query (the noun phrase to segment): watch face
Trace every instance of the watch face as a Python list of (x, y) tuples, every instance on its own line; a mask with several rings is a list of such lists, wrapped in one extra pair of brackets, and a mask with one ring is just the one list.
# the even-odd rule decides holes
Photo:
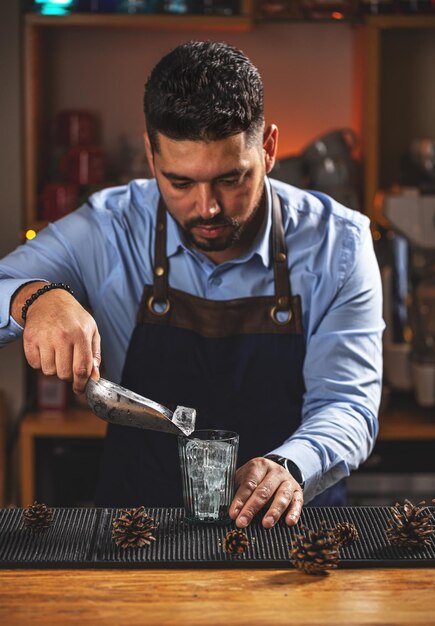
[(305, 484), (304, 479), (302, 473), (296, 464), (290, 460), (284, 457), (277, 455), (267, 455), (266, 458), (270, 459), (284, 467), (299, 484), (303, 489)]
[(288, 459), (287, 459), (283, 457), (277, 457), (276, 460), (276, 462), (280, 464), (283, 467), (289, 471), (288, 468)]

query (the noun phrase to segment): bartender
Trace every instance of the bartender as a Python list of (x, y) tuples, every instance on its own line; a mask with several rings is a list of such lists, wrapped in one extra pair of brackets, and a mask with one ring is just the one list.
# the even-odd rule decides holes
[[(226, 44), (194, 41), (179, 46), (160, 60), (146, 82), (144, 106), (146, 124), (145, 147), (154, 178), (96, 192), (82, 207), (41, 231), (36, 238), (5, 257), (0, 265), (0, 342), (6, 343), (22, 335), (25, 355), (31, 367), (72, 382), (75, 393), (82, 393), (90, 376), (97, 377), (102, 354), (105, 375), (111, 380), (173, 409), (178, 404), (197, 408), (197, 427), (234, 430), (240, 434), (239, 463), (230, 514), (238, 527), (246, 527), (260, 510), (264, 527), (271, 528), (282, 515), (289, 526), (297, 523), (304, 502), (332, 505), (344, 504), (344, 478), (370, 454), (376, 435), (381, 376), (381, 285), (367, 217), (345, 208), (324, 194), (304, 191), (268, 178), (277, 154), (278, 128), (264, 120), (263, 87), (258, 70), (242, 52)], [(96, 499), (99, 506), (177, 506), (182, 504), (176, 437), (162, 433), (109, 424)]]

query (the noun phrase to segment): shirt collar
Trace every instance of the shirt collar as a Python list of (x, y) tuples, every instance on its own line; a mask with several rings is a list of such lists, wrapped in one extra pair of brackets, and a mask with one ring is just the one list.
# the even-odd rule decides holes
[(270, 266), (271, 254), (271, 240), (272, 218), (272, 203), (271, 186), (268, 178), (265, 178), (266, 206), (266, 217), (253, 245), (251, 249), (253, 254), (258, 254), (262, 260), (264, 266), (268, 268)]
[[(270, 248), (272, 222), (271, 199), (271, 188), (269, 180), (265, 177), (266, 207), (266, 217), (259, 232), (250, 249), (238, 259), (234, 259), (234, 262), (241, 261), (246, 261), (257, 255), (261, 258), (262, 262), (265, 267), (269, 267), (271, 255)], [(167, 254), (168, 258), (175, 255), (181, 249), (188, 250), (182, 238), (178, 225), (172, 216), (167, 211)]]
[(167, 210), (167, 239), (166, 250), (168, 258), (175, 255), (179, 250), (186, 247), (183, 243), (178, 225)]

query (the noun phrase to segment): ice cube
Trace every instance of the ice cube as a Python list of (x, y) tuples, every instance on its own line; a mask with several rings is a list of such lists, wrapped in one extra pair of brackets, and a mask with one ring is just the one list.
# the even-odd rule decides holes
[(196, 410), (192, 408), (181, 406), (177, 406), (173, 414), (172, 418), (172, 422), (188, 437), (195, 429), (196, 414)]

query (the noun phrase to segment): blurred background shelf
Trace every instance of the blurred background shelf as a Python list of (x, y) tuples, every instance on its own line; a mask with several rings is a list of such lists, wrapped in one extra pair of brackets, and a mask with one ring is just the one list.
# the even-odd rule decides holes
[(103, 438), (106, 431), (106, 423), (94, 415), (88, 408), (72, 408), (65, 411), (50, 410), (27, 413), (22, 419), (19, 438), (20, 460), (20, 500), (22, 506), (27, 506), (36, 500), (64, 506), (92, 505)]
[[(31, 412), (24, 415), (20, 430), (20, 502), (23, 507), (37, 499), (54, 506), (91, 506), (98, 473), (99, 458), (102, 448), (102, 440), (106, 431), (106, 424), (87, 408), (76, 408), (63, 411), (52, 410)], [(409, 472), (416, 468), (415, 461), (419, 456), (420, 472), (426, 473), (433, 468), (433, 453), (428, 455), (428, 451), (435, 451), (435, 416), (433, 410), (416, 407), (411, 394), (403, 394), (400, 398), (394, 399), (380, 418), (380, 431), (375, 451), (364, 469), (355, 473), (349, 481), (352, 503), (358, 498), (358, 491), (361, 482), (367, 484), (387, 464), (391, 475), (396, 477), (399, 470)], [(384, 496), (383, 503), (388, 504), (393, 496)], [(408, 498), (412, 495), (408, 486)], [(391, 457), (396, 458), (392, 464)], [(435, 483), (433, 494), (435, 498)]]
[(226, 16), (212, 15), (181, 15), (159, 14), (140, 14), (136, 15), (122, 14), (74, 13), (64, 16), (51, 16), (27, 13), (24, 18), (25, 25), (34, 28), (66, 28), (71, 27), (94, 28), (122, 28), (149, 29), (165, 31), (181, 31), (191, 30), (196, 31), (241, 32), (251, 29), (253, 24), (250, 0), (245, 0), (241, 9), (241, 15)]
[[(24, 150), (25, 172), (23, 230), (39, 230), (47, 223), (41, 220), (40, 196), (43, 185), (49, 178), (50, 162), (49, 153), (53, 121), (57, 113), (70, 101), (72, 108), (78, 108), (78, 93), (82, 95), (82, 108), (94, 109), (104, 127), (104, 148), (109, 150), (113, 162), (115, 135), (130, 132), (132, 106), (125, 101), (133, 92), (133, 87), (112, 86), (114, 74), (122, 68), (123, 73), (131, 76), (132, 86), (139, 72), (138, 62), (145, 68), (151, 67), (156, 55), (155, 36), (166, 37), (170, 47), (174, 36), (212, 38), (221, 38), (220, 33), (227, 33), (226, 39), (247, 49), (254, 41), (267, 66), (261, 42), (266, 33), (276, 31), (276, 42), (286, 28), (287, 37), (298, 36), (300, 29), (326, 28), (339, 29), (344, 42), (350, 39), (353, 50), (352, 125), (361, 138), (361, 155), (364, 165), (363, 201), (364, 213), (376, 219), (375, 198), (378, 188), (385, 188), (396, 182), (402, 156), (415, 136), (435, 136), (435, 82), (432, 77), (435, 60), (435, 15), (390, 15), (370, 16), (356, 22), (335, 20), (304, 22), (281, 19), (275, 22), (257, 17), (252, 0), (247, 0), (241, 4), (241, 15), (226, 16), (210, 15), (167, 15), (71, 14), (64, 17), (24, 14), (24, 111), (26, 140)], [(276, 63), (285, 83), (288, 58), (280, 57), (277, 47)], [(281, 148), (291, 144), (289, 133), (281, 122)], [(331, 66), (331, 90), (336, 80)], [(117, 183), (109, 176), (106, 186)], [(142, 32), (147, 35), (144, 39), (133, 34)], [(110, 93), (103, 103), (101, 95)], [(136, 54), (140, 46), (143, 55)], [(97, 50), (99, 43), (104, 54)]]
[[(413, 393), (397, 393), (392, 395), (391, 399), (385, 411), (379, 415), (379, 440), (403, 440), (407, 441), (424, 440), (433, 440), (435, 453), (435, 409), (423, 407), (416, 405)], [(435, 496), (435, 483), (434, 485), (434, 498)]]
[(387, 189), (399, 181), (402, 156), (408, 151), (412, 140), (418, 137), (435, 137), (435, 119), (433, 112), (435, 105), (435, 82), (432, 75), (435, 62), (435, 15), (386, 15), (367, 17), (364, 26), (358, 29), (358, 56), (363, 79), (361, 84), (363, 105), (362, 110), (365, 212), (376, 221), (382, 220), (374, 200), (378, 189)]

